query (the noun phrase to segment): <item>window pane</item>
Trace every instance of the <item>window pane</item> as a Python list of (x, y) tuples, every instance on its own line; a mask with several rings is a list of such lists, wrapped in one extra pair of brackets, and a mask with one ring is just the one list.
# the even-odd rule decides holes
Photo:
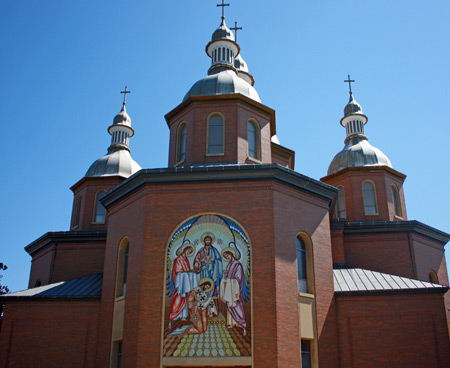
[(129, 250), (129, 246), (127, 243), (124, 253), (123, 264), (123, 268), (122, 287), (122, 295), (126, 295), (127, 274), (128, 254)]
[(255, 125), (251, 122), (248, 122), (248, 153), (249, 157), (257, 159), (257, 137)]
[(186, 141), (186, 124), (185, 126), (184, 124), (179, 133), (178, 148), (177, 146), (178, 153), (177, 162), (182, 161), (185, 159)]
[(301, 340), (302, 360), (302, 368), (310, 368), (312, 367), (311, 354), (311, 345), (309, 340)]
[(297, 238), (296, 242), (297, 242), (297, 255), (298, 277), (298, 282), (299, 292), (308, 292), (307, 268), (307, 257), (306, 246), (304, 242), (301, 238)]
[(365, 182), (363, 185), (364, 206), (365, 210), (365, 214), (376, 214), (376, 205), (374, 188), (373, 184), (369, 182)]
[(209, 121), (209, 125), (208, 140), (209, 138), (208, 147), (208, 153), (223, 153), (223, 122), (222, 117), (218, 116), (213, 116)]
[(338, 204), (337, 202), (338, 208), (338, 218), (346, 218), (346, 214), (345, 199), (344, 191), (343, 187), (339, 187), (338, 198)]
[(96, 199), (96, 208), (94, 222), (99, 223), (104, 223), (105, 221), (105, 215), (106, 211), (105, 207), (101, 204), (99, 198), (103, 192), (101, 192), (97, 194)]
[(393, 186), (391, 188), (392, 196), (392, 200), (393, 204), (394, 212), (395, 215), (400, 217), (401, 216), (401, 212), (400, 207), (398, 193), (397, 189)]

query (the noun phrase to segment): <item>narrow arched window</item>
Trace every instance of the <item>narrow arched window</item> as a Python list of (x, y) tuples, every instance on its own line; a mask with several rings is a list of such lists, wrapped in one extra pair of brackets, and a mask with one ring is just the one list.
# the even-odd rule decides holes
[(34, 287), (40, 287), (42, 284), (40, 280), (38, 278), (35, 283)]
[(257, 123), (253, 121), (248, 121), (247, 125), (248, 131), (248, 156), (251, 158), (260, 160), (260, 131), (259, 127)]
[(177, 147), (176, 156), (177, 154), (176, 162), (179, 163), (185, 160), (186, 144), (186, 132), (187, 128), (185, 123), (182, 123), (179, 128), (178, 130), (177, 139)]
[(399, 193), (398, 188), (394, 185), (391, 186), (392, 199), (395, 217), (402, 217), (401, 204), (400, 206)]
[(338, 188), (337, 208), (337, 217), (340, 218), (346, 218), (346, 214), (345, 197), (344, 188), (341, 186), (336, 187)]
[(118, 263), (116, 279), (116, 297), (126, 296), (127, 276), (128, 263), (129, 249), (129, 243), (127, 239), (125, 239), (119, 248), (118, 259)]
[(439, 280), (436, 272), (434, 271), (430, 271), (429, 274), (429, 280), (430, 282), (435, 284), (439, 284)]
[(365, 181), (363, 184), (363, 193), (364, 207), (365, 215), (373, 215), (377, 214), (377, 209), (376, 198), (375, 187), (373, 183), (369, 181)]
[(223, 140), (224, 136), (223, 129), (223, 120), (222, 116), (218, 115), (214, 115), (209, 118), (208, 124), (208, 139), (207, 154), (221, 154), (224, 152), (223, 148), (224, 144)]
[(82, 201), (82, 196), (79, 196), (76, 203), (75, 208), (73, 223), (73, 228), (77, 228), (79, 226), (80, 220), (81, 205)]
[(299, 236), (298, 236), (296, 240), (297, 261), (298, 275), (298, 288), (299, 292), (308, 292), (308, 257), (306, 245), (305, 241)]
[(105, 207), (102, 204), (99, 199), (100, 198), (102, 194), (106, 192), (105, 190), (100, 190), (96, 193), (95, 200), (94, 217), (93, 222), (96, 223), (105, 223), (105, 219), (106, 211)]

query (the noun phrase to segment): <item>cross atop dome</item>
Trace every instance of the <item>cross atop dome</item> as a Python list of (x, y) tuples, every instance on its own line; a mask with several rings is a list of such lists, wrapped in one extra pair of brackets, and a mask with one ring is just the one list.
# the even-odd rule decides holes
[(238, 30), (242, 30), (244, 28), (240, 27), (237, 27), (237, 23), (235, 20), (235, 27), (231, 28), (230, 29), (230, 30), (234, 30), (235, 32), (235, 40), (237, 43), (237, 32)]
[(348, 75), (348, 79), (343, 81), (346, 83), (348, 82), (349, 86), (349, 91), (350, 95), (352, 94), (351, 83), (354, 82), (355, 82), (355, 80), (351, 80), (350, 77), (350, 75)]
[(226, 10), (224, 10), (226, 6), (230, 6), (230, 4), (225, 4), (225, 0), (222, 0), (222, 4), (217, 4), (217, 7), (222, 7), (222, 19), (223, 21), (225, 19), (225, 15), (224, 11)]
[(126, 105), (126, 96), (129, 92), (130, 93), (132, 92), (127, 90), (127, 86), (125, 86), (125, 90), (120, 92), (121, 94), (125, 94), (124, 95), (123, 105)]

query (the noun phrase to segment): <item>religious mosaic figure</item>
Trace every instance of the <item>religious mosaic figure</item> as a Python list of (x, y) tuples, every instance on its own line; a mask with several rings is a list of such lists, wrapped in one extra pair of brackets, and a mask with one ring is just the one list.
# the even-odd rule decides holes
[(229, 262), (225, 271), (220, 287), (220, 299), (227, 304), (227, 328), (230, 329), (236, 326), (243, 328), (243, 336), (246, 336), (246, 324), (242, 293), (245, 283), (245, 275), (243, 267), (239, 260), (240, 256), (235, 249), (229, 247), (222, 250), (222, 257)]
[(213, 288), (213, 280), (209, 278), (204, 278), (200, 280), (199, 285), (190, 291), (188, 298), (189, 321), (193, 324), (186, 328), (182, 334), (182, 336), (187, 335), (199, 334), (207, 331), (208, 322), (208, 318), (213, 315), (217, 315), (216, 306), (213, 299), (218, 297), (207, 296), (207, 293), (211, 292)]
[[(195, 258), (194, 263), (194, 269), (199, 275), (199, 279), (209, 278), (213, 280), (212, 289), (207, 292), (208, 296), (218, 297), (220, 284), (222, 277), (222, 259), (220, 253), (213, 245), (215, 238), (214, 234), (210, 232), (207, 232), (201, 235), (201, 241), (204, 247), (200, 249)], [(216, 305), (216, 310), (213, 315), (213, 317), (217, 316), (218, 307), (217, 298), (213, 298)]]
[(169, 319), (169, 329), (171, 329), (172, 320), (180, 319), (186, 321), (188, 317), (188, 307), (187, 303), (188, 299), (188, 294), (193, 288), (197, 286), (197, 279), (195, 273), (191, 272), (191, 269), (188, 257), (193, 255), (195, 253), (195, 249), (193, 245), (189, 243), (185, 243), (177, 252), (178, 256), (174, 259), (172, 270), (172, 280), (174, 288), (174, 292), (171, 303)]

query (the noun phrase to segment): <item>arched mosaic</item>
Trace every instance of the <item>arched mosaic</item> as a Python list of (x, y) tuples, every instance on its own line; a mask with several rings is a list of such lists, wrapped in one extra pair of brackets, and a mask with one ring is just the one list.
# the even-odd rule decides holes
[(183, 223), (174, 233), (169, 242), (166, 258), (166, 284), (163, 343), (163, 357), (236, 357), (251, 356), (251, 247), (245, 231), (233, 220), (222, 215), (207, 214), (194, 217)]

